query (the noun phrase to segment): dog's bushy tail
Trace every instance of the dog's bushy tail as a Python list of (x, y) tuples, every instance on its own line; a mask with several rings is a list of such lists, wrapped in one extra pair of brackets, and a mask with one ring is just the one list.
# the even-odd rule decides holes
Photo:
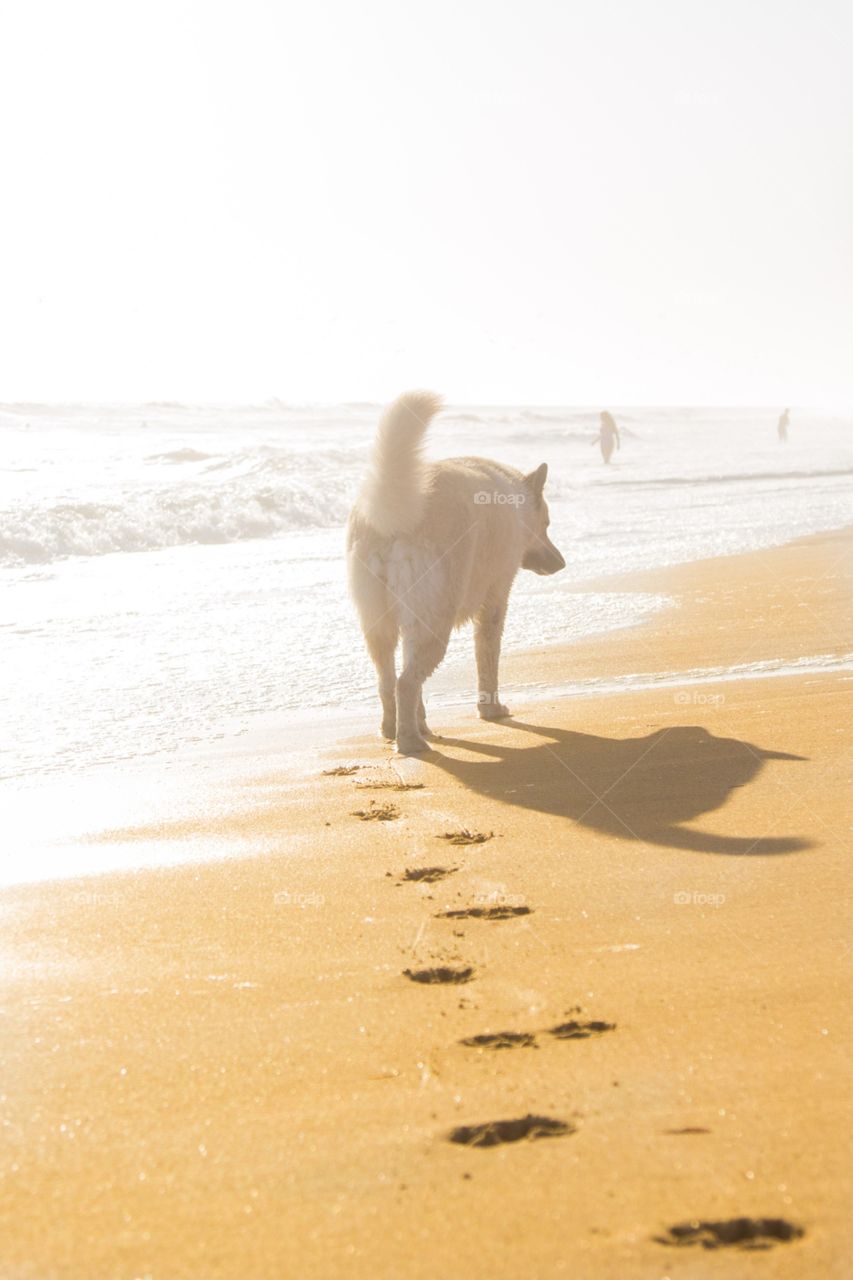
[(426, 493), (425, 470), (421, 452), (422, 441), (429, 423), (442, 406), (440, 397), (428, 391), (412, 391), (402, 395), (389, 406), (381, 419), (375, 444), (371, 470), (366, 479), (356, 505), (359, 515), (382, 535), (391, 537), (413, 531), (422, 519)]

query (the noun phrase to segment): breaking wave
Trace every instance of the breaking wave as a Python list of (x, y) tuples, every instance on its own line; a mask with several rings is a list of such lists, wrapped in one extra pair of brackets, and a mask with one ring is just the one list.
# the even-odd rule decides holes
[(296, 530), (330, 528), (343, 525), (351, 502), (359, 468), (324, 465), (315, 472), (294, 465), (292, 457), (237, 454), (219, 462), (200, 451), (185, 448), (146, 459), (167, 466), (170, 476), (183, 475), (191, 463), (194, 478), (161, 483), (158, 487), (130, 487), (116, 496), (101, 489), (97, 499), (64, 501), (0, 510), (0, 565), (41, 564), (69, 557), (155, 550), (190, 544), (220, 544), (269, 537)]

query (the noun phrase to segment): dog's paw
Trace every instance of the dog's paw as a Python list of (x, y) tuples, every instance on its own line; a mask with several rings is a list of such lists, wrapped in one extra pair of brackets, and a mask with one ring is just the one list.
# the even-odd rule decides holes
[(394, 741), (396, 737), (396, 719), (383, 719), (381, 727), (381, 736), (388, 741)]
[(478, 704), (478, 711), (481, 718), (488, 721), (493, 721), (509, 717), (511, 713), (509, 709), (502, 703), (484, 702)]
[(404, 755), (416, 755), (430, 750), (428, 743), (418, 734), (400, 735), (397, 740), (397, 753)]

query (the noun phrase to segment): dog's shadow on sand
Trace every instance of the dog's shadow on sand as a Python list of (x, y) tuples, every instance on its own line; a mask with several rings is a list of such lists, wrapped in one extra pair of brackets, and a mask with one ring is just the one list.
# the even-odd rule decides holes
[[(767, 831), (741, 836), (717, 835), (683, 825), (723, 806), (733, 791), (754, 780), (769, 760), (797, 762), (805, 757), (769, 750), (737, 739), (716, 737), (701, 726), (681, 725), (658, 730), (643, 737), (619, 739), (545, 727), (509, 719), (506, 726), (542, 737), (540, 745), (520, 747), (495, 743), (484, 744), (444, 736), (426, 758), (474, 792), (519, 807), (564, 818), (608, 836), (704, 853), (744, 855), (774, 855), (801, 851), (813, 845), (808, 839), (772, 835), (777, 815), (769, 817)], [(455, 758), (442, 752), (442, 746), (459, 747), (479, 758)], [(781, 817), (788, 789), (779, 788)]]

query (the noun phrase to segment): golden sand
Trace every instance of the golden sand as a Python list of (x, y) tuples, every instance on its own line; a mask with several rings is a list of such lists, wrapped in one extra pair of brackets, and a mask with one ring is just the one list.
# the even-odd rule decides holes
[[(251, 1280), (284, 1277), (565, 1277), (660, 1280), (664, 1277), (850, 1277), (848, 1134), (850, 929), (844, 888), (850, 851), (849, 675), (814, 674), (678, 686), (516, 707), (514, 722), (484, 726), (468, 715), (434, 720), (443, 737), (423, 760), (398, 760), (373, 736), (303, 756), (299, 769), (246, 788), (228, 815), (125, 832), (125, 838), (251, 840), (258, 856), (19, 888), (4, 893), (0, 1276), (38, 1280)], [(621, 585), (670, 593), (677, 603), (649, 624), (590, 644), (507, 659), (507, 678), (549, 681), (841, 654), (850, 648), (850, 534), (832, 534), (773, 551), (691, 565)], [(805, 1234), (761, 1249), (667, 1245), (666, 1229), (691, 1220), (724, 1221), (776, 1219)]]

